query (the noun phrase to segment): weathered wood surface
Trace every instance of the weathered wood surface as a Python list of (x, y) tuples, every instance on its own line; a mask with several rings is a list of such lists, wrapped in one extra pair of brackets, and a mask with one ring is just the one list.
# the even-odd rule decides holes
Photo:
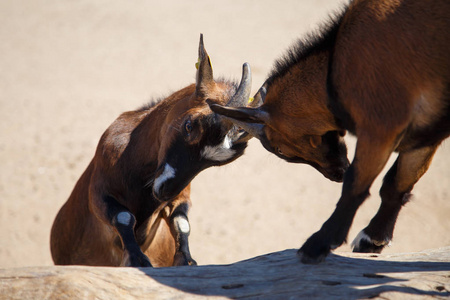
[(266, 255), (229, 265), (217, 265), (152, 269), (89, 267), (80, 266), (62, 267), (38, 267), (7, 269), (0, 269), (0, 299), (167, 299), (211, 297), (286, 299), (313, 299), (359, 299), (363, 298), (386, 299), (450, 299), (450, 247), (421, 252), (390, 255), (379, 255), (342, 253), (329, 256), (324, 264), (316, 265), (303, 265), (298, 261), (295, 250), (287, 250)]

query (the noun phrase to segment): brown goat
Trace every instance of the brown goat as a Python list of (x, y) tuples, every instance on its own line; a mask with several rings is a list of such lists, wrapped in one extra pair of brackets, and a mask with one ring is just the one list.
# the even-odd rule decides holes
[(71, 195), (59, 212), (54, 222), (51, 233), (51, 251), (54, 262), (59, 265), (130, 266), (141, 267), (154, 266), (191, 265), (196, 264), (189, 253), (188, 238), (190, 231), (187, 215), (190, 204), (190, 181), (201, 171), (209, 167), (227, 164), (243, 154), (250, 136), (231, 122), (211, 111), (206, 101), (234, 106), (242, 106), (248, 102), (251, 85), (251, 76), (248, 64), (244, 64), (243, 76), (239, 87), (234, 83), (222, 80), (214, 81), (211, 63), (200, 37), (199, 59), (196, 83), (180, 90), (163, 100), (134, 111), (123, 113), (106, 131), (101, 138), (93, 159), (77, 183)]
[[(316, 263), (322, 261), (330, 251), (345, 242), (351, 224), (358, 208), (369, 195), (369, 190), (374, 180), (382, 170), (392, 152), (399, 152), (397, 160), (385, 177), (380, 193), (382, 200), (379, 210), (366, 228), (362, 230), (353, 243), (354, 252), (379, 252), (391, 241), (396, 220), (402, 206), (407, 202), (414, 185), (427, 170), (437, 147), (450, 133), (450, 37), (450, 0), (354, 0), (345, 10), (318, 33), (297, 44), (289, 51), (287, 56), (277, 62), (274, 70), (255, 96), (255, 101), (262, 105), (257, 108), (227, 108), (220, 105), (211, 105), (212, 110), (231, 118), (237, 124), (259, 139), (266, 149), (287, 161), (309, 163), (328, 178), (337, 181), (344, 181), (341, 197), (334, 212), (318, 232), (311, 236), (299, 250), (300, 259), (306, 263)], [(349, 168), (343, 136), (347, 130), (357, 136), (356, 154)]]

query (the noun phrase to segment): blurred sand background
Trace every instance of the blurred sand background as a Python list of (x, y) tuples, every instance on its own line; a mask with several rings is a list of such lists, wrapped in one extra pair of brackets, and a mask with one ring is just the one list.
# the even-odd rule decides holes
[[(212, 60), (215, 75), (240, 79), (242, 62), (249, 62), (253, 72), (253, 91), (258, 90), (275, 61), (295, 39), (315, 28), (332, 11), (342, 4), (342, 0), (238, 1), (141, 1), (2, 0), (0, 4), (0, 236), (0, 268), (51, 265), (49, 234), (53, 219), (92, 157), (101, 134), (121, 112), (135, 109), (153, 98), (166, 95), (194, 82), (199, 34), (204, 34), (206, 48)], [(193, 180), (190, 242), (192, 254), (199, 264), (226, 264), (270, 252), (299, 247), (330, 215), (340, 195), (341, 184), (330, 182), (311, 167), (286, 163), (264, 150), (257, 140), (252, 140), (244, 156), (231, 165), (206, 170)], [(413, 200), (403, 210), (398, 221), (393, 244), (386, 252), (407, 252), (450, 245), (450, 147), (447, 141), (438, 151), (429, 171), (416, 186)], [(367, 224), (378, 208), (381, 176), (372, 188), (372, 195), (360, 209), (349, 236), (349, 242)], [(354, 139), (348, 136), (349, 158), (353, 156)], [(350, 251), (350, 246), (344, 245), (338, 251)]]

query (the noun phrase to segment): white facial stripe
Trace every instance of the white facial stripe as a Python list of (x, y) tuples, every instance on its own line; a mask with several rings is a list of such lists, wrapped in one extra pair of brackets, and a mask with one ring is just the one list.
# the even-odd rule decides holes
[(129, 226), (131, 218), (131, 214), (128, 212), (120, 212), (117, 216), (117, 222), (123, 225)]
[(178, 216), (174, 218), (174, 221), (178, 229), (183, 233), (189, 233), (190, 231), (190, 227), (189, 223), (185, 218), (181, 216)]
[(156, 193), (159, 193), (159, 190), (162, 184), (169, 179), (175, 177), (176, 170), (168, 164), (166, 163), (162, 174), (155, 179), (153, 188)]
[(226, 135), (223, 142), (223, 147), (226, 149), (230, 149), (232, 147), (232, 143), (230, 138), (229, 135)]
[(219, 161), (224, 161), (230, 159), (235, 154), (235, 150), (231, 150), (232, 144), (231, 139), (227, 134), (224, 139), (223, 143), (213, 147), (211, 146), (207, 146), (202, 150), (201, 155), (202, 157), (210, 160)]

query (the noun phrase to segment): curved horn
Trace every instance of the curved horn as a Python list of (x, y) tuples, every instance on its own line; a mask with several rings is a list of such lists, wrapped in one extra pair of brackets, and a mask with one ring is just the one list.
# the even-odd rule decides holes
[(200, 38), (198, 52), (198, 61), (196, 65), (197, 70), (196, 79), (196, 90), (197, 94), (201, 95), (205, 90), (207, 86), (211, 85), (214, 81), (213, 76), (213, 72), (211, 63), (210, 58), (204, 46), (203, 38), (203, 34), (200, 34)]
[(214, 103), (210, 103), (209, 105), (212, 111), (219, 114), (232, 119), (245, 122), (252, 123), (266, 123), (269, 119), (268, 113), (258, 108), (240, 107), (226, 107), (219, 104)]
[(229, 119), (236, 125), (240, 127), (251, 135), (259, 139), (263, 136), (264, 132), (263, 131), (265, 124), (269, 119), (269, 114), (266, 112), (258, 108), (253, 108), (241, 107), (237, 108), (231, 107), (227, 107), (217, 104), (213, 103), (209, 103), (211, 110)]
[(240, 127), (241, 128), (249, 134), (254, 137), (260, 139), (264, 136), (264, 124), (254, 123), (248, 123), (235, 120), (232, 119), (232, 121), (235, 125)]
[(246, 106), (249, 100), (250, 95), (251, 91), (251, 86), (252, 82), (250, 66), (247, 62), (243, 64), (242, 78), (236, 93), (235, 94), (226, 105), (226, 106), (233, 107), (237, 107)]

